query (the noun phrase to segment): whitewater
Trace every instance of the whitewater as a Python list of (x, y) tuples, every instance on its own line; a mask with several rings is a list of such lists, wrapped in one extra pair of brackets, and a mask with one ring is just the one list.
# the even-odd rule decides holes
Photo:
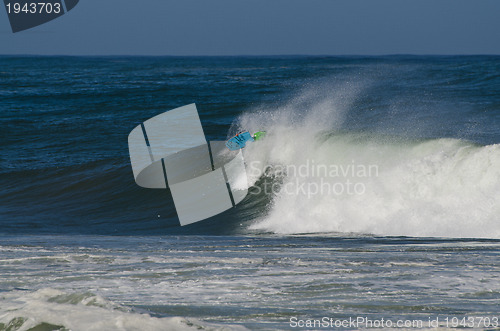
[(328, 232), (404, 236), (470, 238), (500, 238), (500, 144), (482, 146), (466, 140), (449, 138), (417, 138), (406, 135), (389, 135), (380, 131), (346, 132), (343, 125), (353, 97), (362, 92), (358, 89), (332, 88), (327, 91), (320, 89), (303, 91), (288, 104), (268, 111), (260, 108), (244, 114), (235, 122), (235, 127), (268, 131), (267, 138), (244, 149), (250, 181), (253, 185), (263, 176), (279, 178), (281, 183), (266, 191), (273, 196), (266, 215), (253, 223), (250, 228), (281, 234), (322, 233)]

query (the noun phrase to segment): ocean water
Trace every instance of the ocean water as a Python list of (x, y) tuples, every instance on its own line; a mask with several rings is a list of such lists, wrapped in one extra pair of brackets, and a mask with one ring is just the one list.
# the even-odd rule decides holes
[[(494, 328), (500, 313), (500, 56), (423, 57), (417, 56), (355, 57), (18, 57), (1, 56), (0, 67), (0, 330), (60, 330), (298, 329), (296, 322), (327, 318), (338, 321), (353, 319), (422, 321), (424, 327), (436, 319), (440, 327), (465, 326), (455, 323), (466, 316), (479, 328)], [(145, 189), (135, 185), (128, 154), (127, 136), (136, 125), (162, 112), (190, 103), (196, 103), (207, 140), (224, 140), (240, 130), (267, 131), (266, 138), (244, 149), (251, 188), (245, 200), (234, 208), (202, 222), (180, 228), (170, 191)], [(333, 326), (315, 324), (307, 329), (327, 329)], [(361, 324), (340, 327), (348, 329), (369, 327)]]

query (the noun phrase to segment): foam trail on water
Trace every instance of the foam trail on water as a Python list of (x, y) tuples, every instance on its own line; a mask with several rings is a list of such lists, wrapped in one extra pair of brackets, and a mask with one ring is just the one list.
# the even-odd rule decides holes
[(250, 183), (255, 183), (261, 177), (263, 169), (267, 169), (266, 176), (275, 176), (274, 187), (259, 187), (273, 197), (265, 216), (255, 221), (250, 228), (284, 234), (325, 232), (366, 233), (381, 235), (427, 236), (436, 237), (471, 237), (500, 238), (500, 145), (479, 146), (463, 140), (446, 138), (426, 140), (398, 139), (370, 133), (348, 132), (341, 130), (343, 121), (352, 101), (358, 92), (346, 90), (338, 97), (332, 98), (324, 94), (305, 93), (286, 106), (270, 111), (256, 111), (244, 114), (239, 119), (237, 125), (250, 131), (265, 130), (269, 133), (263, 141), (250, 145), (244, 149)]

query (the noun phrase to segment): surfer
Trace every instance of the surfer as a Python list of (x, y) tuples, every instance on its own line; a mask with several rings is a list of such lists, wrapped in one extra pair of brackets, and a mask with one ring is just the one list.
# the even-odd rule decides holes
[(256, 141), (262, 139), (265, 135), (265, 131), (261, 131), (255, 132), (253, 136), (247, 131), (242, 131), (244, 132), (240, 132), (226, 142), (226, 146), (231, 150), (237, 150), (245, 147), (247, 142), (251, 142)]

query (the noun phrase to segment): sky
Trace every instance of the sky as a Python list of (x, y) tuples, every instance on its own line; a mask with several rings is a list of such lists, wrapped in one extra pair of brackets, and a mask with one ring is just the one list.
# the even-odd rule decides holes
[(141, 0), (80, 0), (79, 4), (70, 12), (48, 23), (22, 32), (12, 33), (5, 9), (0, 7), (0, 54), (81, 55), (375, 55), (398, 54), (500, 54), (500, 0), (494, 0)]

